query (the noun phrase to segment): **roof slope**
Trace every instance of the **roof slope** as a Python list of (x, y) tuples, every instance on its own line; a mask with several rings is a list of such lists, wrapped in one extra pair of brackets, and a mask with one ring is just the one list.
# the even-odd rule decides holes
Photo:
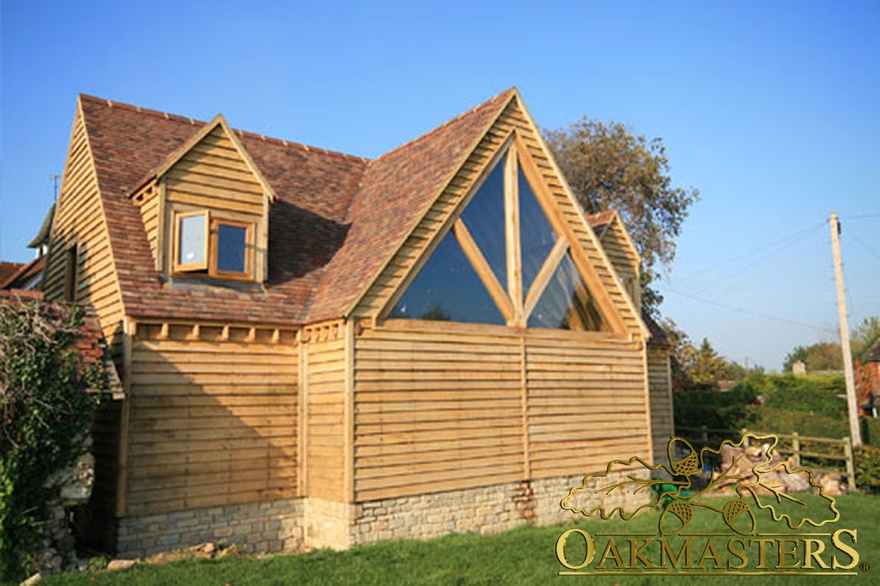
[(345, 245), (330, 263), (309, 315), (316, 320), (342, 315), (368, 286), (436, 199), (513, 95), (516, 90), (510, 89), (415, 140), (370, 162), (351, 210), (351, 229)]
[(130, 192), (158, 169), (205, 126), (203, 122), (84, 95), (79, 100), (93, 159), (125, 311), (133, 316), (291, 324), (339, 317), (352, 305), (423, 214), (515, 90), (511, 89), (419, 138), (371, 162), (361, 158), (235, 130), (235, 134), (278, 197), (271, 207), (269, 222), (269, 275), (263, 291), (201, 287), (197, 289), (171, 288), (159, 281), (139, 210), (129, 198)]
[(34, 277), (45, 269), (46, 256), (40, 256), (27, 263), (23, 264), (0, 262), (0, 273), (2, 273), (3, 265), (17, 265), (18, 268), (4, 278), (3, 274), (0, 274), (0, 290), (13, 289), (21, 289), (25, 285)]
[(21, 263), (5, 261), (0, 261), (0, 288), (3, 288), (2, 285), (12, 278), (24, 267), (26, 263)]
[(320, 277), (320, 269), (344, 235), (343, 218), (366, 165), (363, 159), (239, 132), (239, 137), (278, 195), (278, 199), (271, 209), (269, 222), (270, 245), (269, 274), (265, 291), (218, 290), (214, 289), (185, 290), (163, 287), (156, 272), (139, 210), (126, 195), (201, 128), (203, 123), (180, 117), (81, 95), (81, 103), (94, 161), (125, 307), (130, 315), (141, 317), (193, 318), (274, 323), (298, 323), (305, 319), (304, 308)]

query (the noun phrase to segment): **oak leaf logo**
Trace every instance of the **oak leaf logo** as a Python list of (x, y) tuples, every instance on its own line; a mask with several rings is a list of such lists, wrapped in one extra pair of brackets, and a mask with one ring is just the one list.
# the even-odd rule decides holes
[[(717, 449), (705, 447), (698, 451), (684, 438), (672, 437), (666, 446), (669, 463), (650, 464), (641, 457), (610, 461), (603, 472), (585, 475), (581, 485), (573, 487), (561, 503), (563, 509), (586, 516), (596, 515), (606, 520), (617, 514), (622, 520), (629, 520), (644, 510), (663, 506), (657, 528), (662, 536), (675, 535), (691, 523), (696, 508), (705, 508), (719, 513), (727, 526), (736, 533), (752, 536), (758, 528), (754, 510), (767, 510), (775, 522), (784, 521), (790, 529), (801, 529), (806, 523), (816, 527), (838, 520), (840, 515), (831, 496), (827, 495), (811, 470), (797, 467), (776, 455), (778, 439), (775, 435), (758, 435), (747, 433), (737, 442), (723, 440)], [(692, 490), (694, 477), (706, 468), (708, 461), (715, 460), (719, 455), (722, 462), (721, 469), (713, 474), (704, 488)], [(720, 507), (705, 500), (714, 490), (734, 484), (736, 495)], [(791, 486), (804, 492), (811, 491), (824, 501), (819, 507), (809, 507), (805, 500), (792, 494)], [(657, 478), (663, 470), (670, 479)], [(606, 505), (609, 500), (616, 503), (612, 506)]]

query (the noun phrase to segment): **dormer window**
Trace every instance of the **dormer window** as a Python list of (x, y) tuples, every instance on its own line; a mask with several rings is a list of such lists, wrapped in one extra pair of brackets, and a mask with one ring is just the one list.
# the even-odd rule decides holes
[(208, 211), (177, 213), (176, 218), (174, 265), (174, 272), (195, 275), (202, 275), (224, 279), (253, 280), (253, 241), (254, 227), (253, 223), (219, 217)]

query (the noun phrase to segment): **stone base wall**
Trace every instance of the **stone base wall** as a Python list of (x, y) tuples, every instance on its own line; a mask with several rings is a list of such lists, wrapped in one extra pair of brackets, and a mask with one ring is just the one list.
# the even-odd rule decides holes
[(253, 503), (196, 509), (171, 513), (139, 517), (120, 518), (117, 533), (117, 556), (121, 558), (137, 558), (208, 542), (223, 542), (236, 545), (243, 551), (249, 553), (263, 553), (295, 550), (303, 547), (303, 499), (290, 499), (271, 502)]
[[(560, 503), (572, 488), (581, 485), (583, 475), (549, 479), (515, 482), (485, 487), (364, 502), (352, 505), (313, 498), (307, 498), (209, 508), (120, 520), (118, 530), (118, 557), (134, 558), (208, 542), (226, 542), (250, 553), (274, 552), (318, 548), (345, 549), (354, 545), (392, 539), (430, 539), (452, 533), (475, 532), (482, 534), (500, 533), (524, 524), (548, 525), (575, 519), (574, 514), (561, 508)], [(617, 491), (601, 500), (608, 511), (619, 505), (631, 509), (646, 501), (650, 494), (643, 492), (638, 495)], [(609, 476), (610, 483), (624, 479), (625, 472), (617, 472)]]
[(519, 526), (529, 518), (528, 495), (529, 486), (526, 481), (478, 488), (357, 503), (355, 510), (356, 518), (352, 538), (353, 543), (362, 543), (401, 538), (428, 539), (452, 533), (477, 532), (484, 534), (499, 533)]
[(353, 516), (354, 505), (310, 497), (304, 500), (304, 546), (310, 548), (330, 548), (338, 550), (346, 549), (355, 543), (351, 539), (351, 528)]

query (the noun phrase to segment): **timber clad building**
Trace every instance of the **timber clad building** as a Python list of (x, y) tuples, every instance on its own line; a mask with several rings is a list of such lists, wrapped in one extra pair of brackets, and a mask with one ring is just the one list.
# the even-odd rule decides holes
[(610, 458), (662, 454), (671, 430), (669, 370), (662, 331), (651, 331), (640, 315), (638, 295), (639, 258), (616, 213), (583, 216), (516, 90), (512, 88), (396, 150), (371, 161), (235, 130), (220, 116), (207, 123), (86, 96), (78, 102), (43, 282), (46, 298), (86, 304), (98, 316), (125, 389), (101, 408), (96, 424), (94, 449), (98, 464), (88, 531), (121, 556), (132, 556), (207, 541), (225, 540), (255, 551), (350, 545), (391, 537), (429, 537), (455, 531), (500, 531), (528, 521), (547, 524), (564, 518), (559, 502), (587, 472), (603, 469)]

